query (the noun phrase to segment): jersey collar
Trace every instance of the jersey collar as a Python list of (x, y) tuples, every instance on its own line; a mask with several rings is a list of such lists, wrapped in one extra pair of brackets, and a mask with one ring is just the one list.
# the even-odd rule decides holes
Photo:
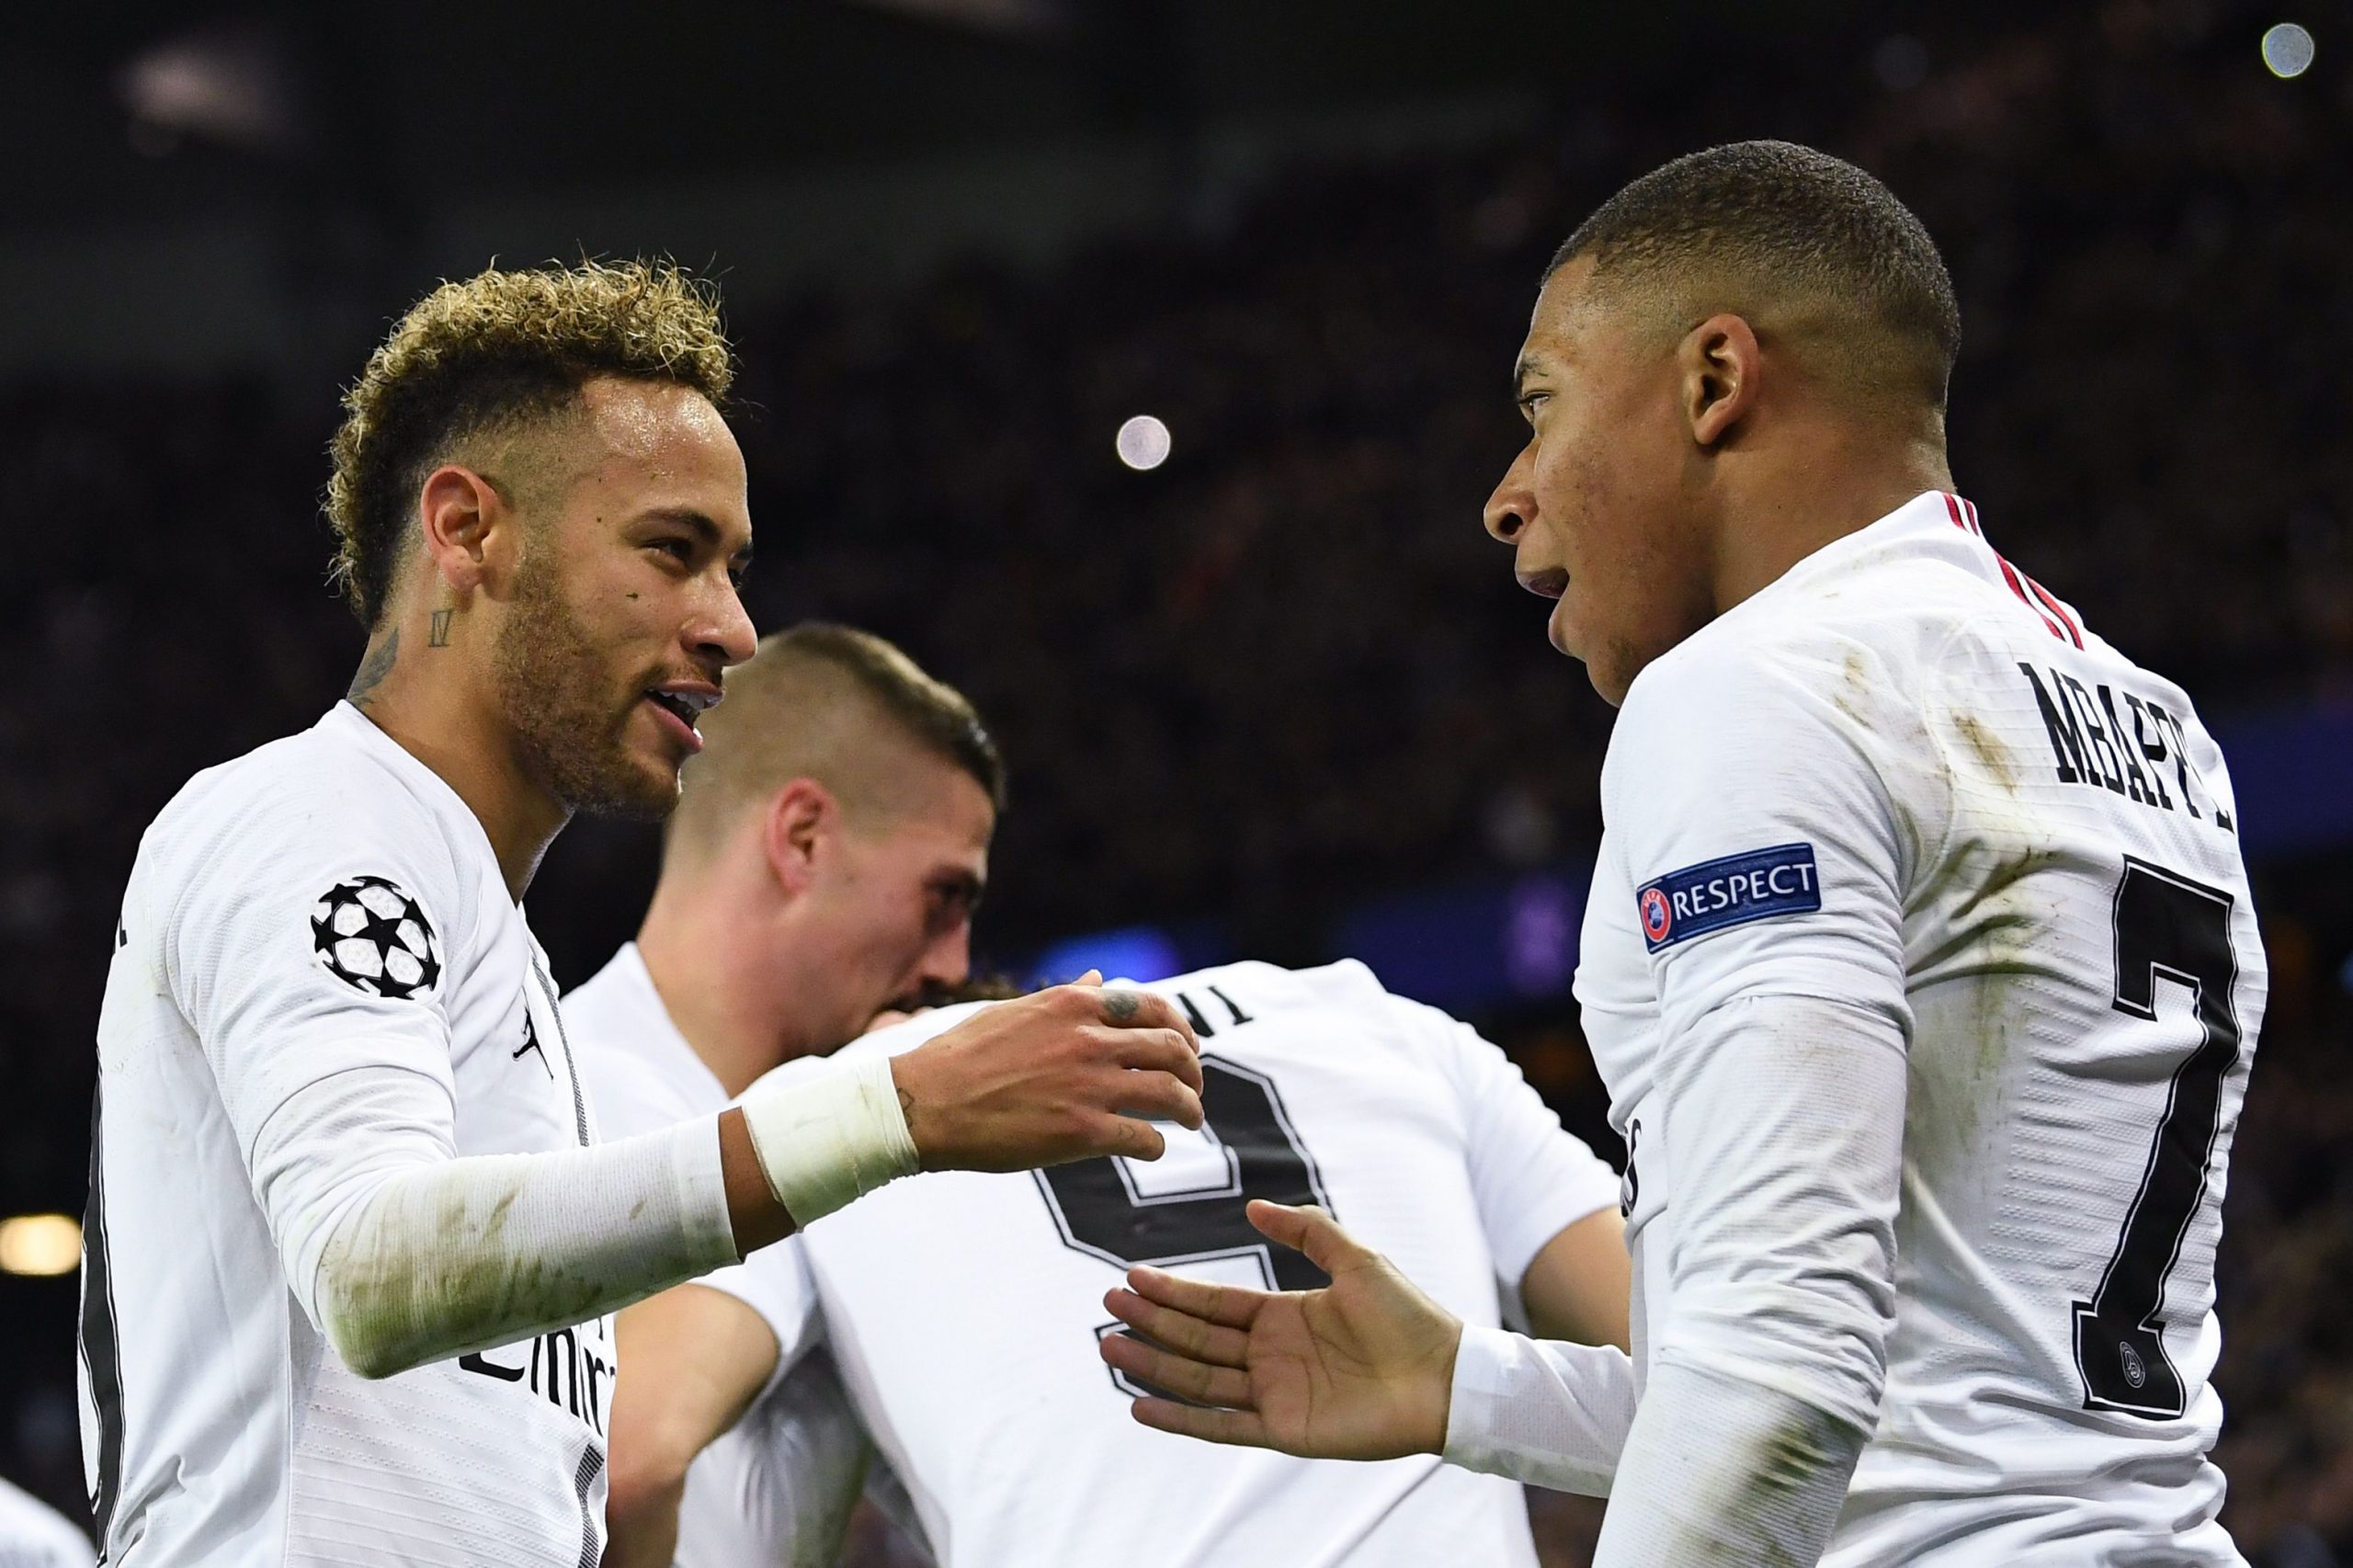
[(1766, 598), (1783, 584), (1794, 585), (1831, 574), (1902, 561), (1933, 560), (1965, 570), (2016, 598), (2036, 616), (2053, 637), (2085, 647), (2086, 637), (2080, 614), (2000, 554), (1985, 538), (1975, 505), (1955, 493), (1928, 490), (1861, 529), (1833, 541), (1801, 560), (1780, 578), (1753, 597)]
[(1937, 556), (1990, 576), (1993, 555), (1984, 538), (1973, 505), (1951, 493), (1927, 490), (1865, 527), (1825, 544), (1802, 559), (1757, 597), (1770, 593), (1774, 586), (1894, 557)]

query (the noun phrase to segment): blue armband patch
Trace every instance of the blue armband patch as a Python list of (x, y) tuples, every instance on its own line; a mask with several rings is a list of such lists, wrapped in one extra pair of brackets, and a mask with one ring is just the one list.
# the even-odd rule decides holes
[(1738, 924), (1795, 913), (1819, 911), (1822, 903), (1813, 847), (1808, 843), (1793, 843), (1719, 858), (1669, 873), (1643, 885), (1636, 892), (1638, 916), (1648, 950), (1654, 953), (1679, 942)]

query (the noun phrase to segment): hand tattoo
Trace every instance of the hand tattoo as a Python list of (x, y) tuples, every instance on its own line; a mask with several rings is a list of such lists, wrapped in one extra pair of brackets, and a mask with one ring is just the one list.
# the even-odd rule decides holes
[(1142, 999), (1138, 993), (1123, 990), (1107, 990), (1102, 993), (1102, 1004), (1106, 1018), (1115, 1025), (1126, 1026), (1132, 1023), (1141, 1014)]
[(370, 646), (346, 695), (355, 706), (365, 707), (374, 689), (387, 677), (396, 662), (399, 644), (399, 631), (395, 627), (381, 643)]

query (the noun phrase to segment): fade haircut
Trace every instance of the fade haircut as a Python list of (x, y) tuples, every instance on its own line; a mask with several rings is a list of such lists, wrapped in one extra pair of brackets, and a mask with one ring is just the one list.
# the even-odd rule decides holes
[(372, 631), (381, 619), (413, 530), (419, 487), (434, 468), (483, 444), (510, 438), (529, 425), (573, 409), (584, 383), (598, 375), (677, 384), (722, 405), (735, 373), (713, 289), (667, 262), (631, 260), (522, 270), (490, 269), (462, 282), (444, 282), (403, 315), (344, 398), (346, 418), (330, 444), (333, 471), (324, 506), (340, 545), (332, 571), (361, 622)]
[(1878, 179), (1852, 165), (1810, 148), (1774, 140), (1721, 145), (1678, 158), (1627, 185), (1586, 220), (1555, 254), (1545, 278), (1582, 256), (1594, 257), (1593, 286), (1601, 290), (1650, 288), (1676, 301), (1694, 324), (1721, 309), (1750, 316), (1774, 313), (1818, 324), (1837, 339), (1837, 374), (1869, 392), (1920, 398), (1940, 413), (1961, 338), (1960, 314), (1950, 278), (1930, 235), (1915, 216)]
[(670, 819), (669, 846), (715, 846), (743, 809), (764, 802), (794, 778), (811, 778), (836, 797), (847, 816), (863, 821), (887, 821), (922, 807), (921, 786), (907, 766), (911, 755), (947, 763), (972, 778), (1000, 812), (1006, 799), (1006, 772), (999, 749), (969, 699), (926, 673), (893, 643), (869, 632), (831, 623), (805, 622), (763, 639), (753, 658), (725, 673), (723, 699), (699, 725), (707, 744), (683, 769), (679, 805)]

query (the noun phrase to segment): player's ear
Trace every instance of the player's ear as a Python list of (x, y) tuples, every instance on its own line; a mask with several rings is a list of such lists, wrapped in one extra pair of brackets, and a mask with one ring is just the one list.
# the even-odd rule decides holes
[(420, 490), (419, 505), (424, 547), (444, 582), (460, 601), (485, 585), (485, 579), (511, 572), (516, 543), (511, 513), (494, 486), (480, 474), (460, 465), (446, 464), (428, 474)]
[(769, 872), (787, 896), (799, 896), (814, 885), (840, 826), (840, 805), (822, 783), (803, 777), (790, 781), (770, 798), (764, 823), (763, 846)]
[(1682, 407), (1695, 444), (1711, 449), (1722, 443), (1755, 404), (1761, 381), (1761, 354), (1754, 331), (1744, 317), (1727, 312), (1714, 315), (1692, 329), (1678, 347)]

